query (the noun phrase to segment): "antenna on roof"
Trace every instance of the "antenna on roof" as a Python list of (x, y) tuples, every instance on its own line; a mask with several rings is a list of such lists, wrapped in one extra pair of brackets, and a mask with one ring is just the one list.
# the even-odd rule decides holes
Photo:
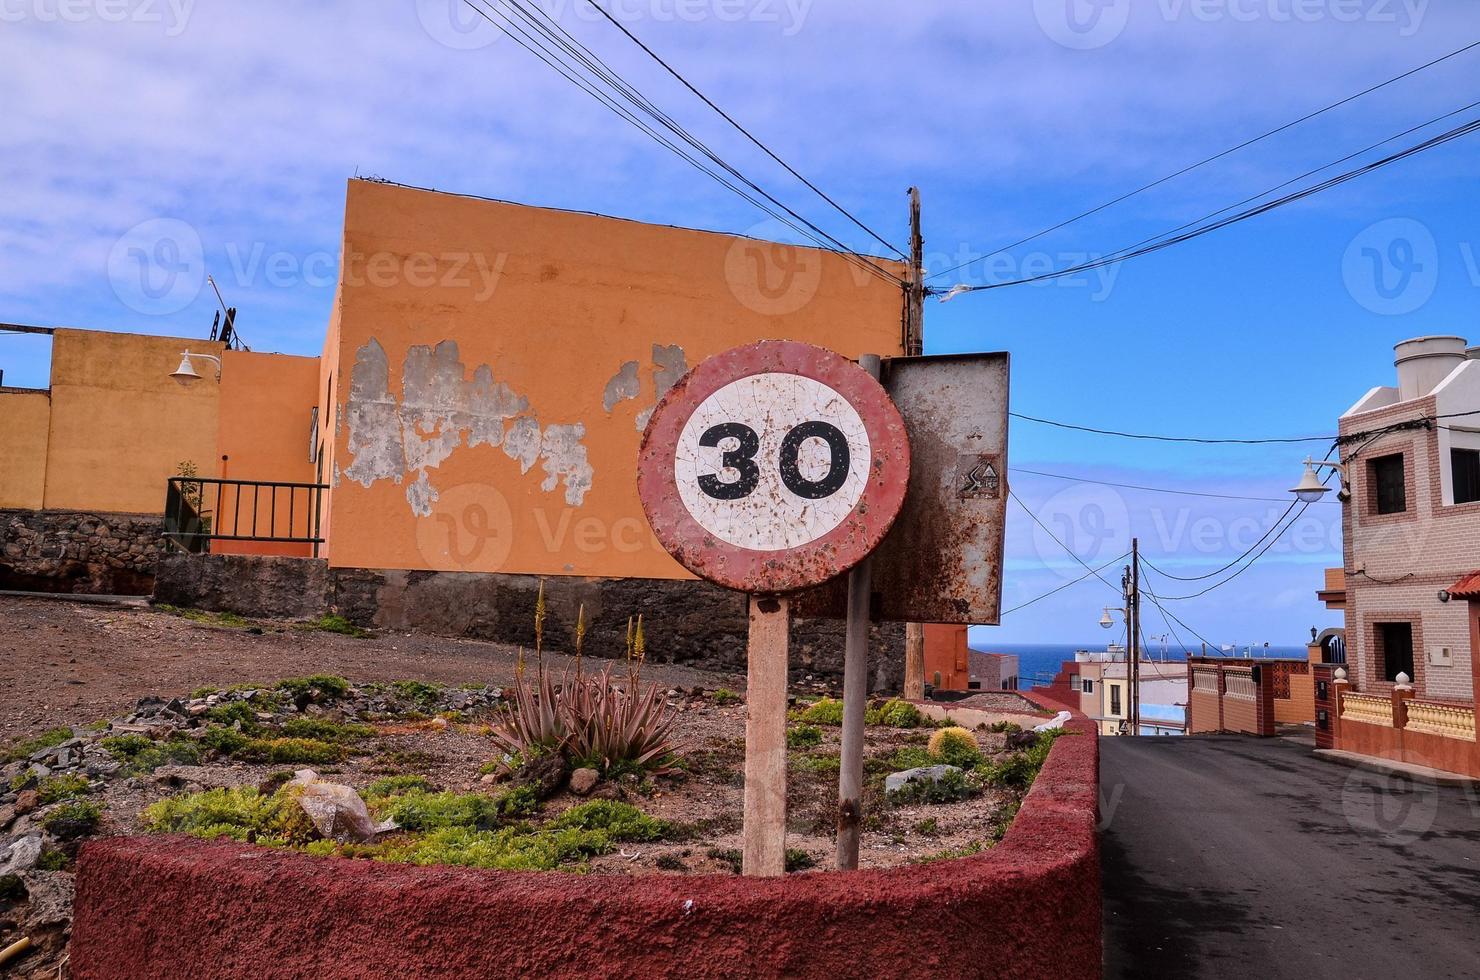
[[(207, 279), (217, 297), (220, 308), (213, 323), (210, 339), (217, 340), (225, 345), (226, 349), (239, 350), (251, 350), (240, 339), (235, 329), (236, 307), (227, 307), (220, 291), (212, 276), (208, 274)], [(223, 310), (225, 319), (221, 320)]]

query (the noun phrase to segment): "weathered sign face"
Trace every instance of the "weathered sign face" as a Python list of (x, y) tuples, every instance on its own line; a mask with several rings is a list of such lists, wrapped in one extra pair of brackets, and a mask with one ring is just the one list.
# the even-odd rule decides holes
[[(872, 617), (883, 620), (934, 623), (997, 624), (1002, 588), (1003, 538), (1006, 517), (1009, 357), (1003, 352), (890, 359), (884, 365), (884, 385), (904, 419), (911, 444), (912, 471), (907, 502), (890, 533), (871, 558)], [(846, 590), (837, 582), (798, 597), (792, 606), (799, 615), (844, 617)]]
[(783, 593), (814, 585), (840, 574), (865, 557), (884, 536), (902, 504), (909, 473), (909, 448), (901, 417), (879, 383), (841, 355), (810, 345), (786, 341), (766, 341), (731, 350), (705, 361), (676, 384), (658, 404), (645, 431), (639, 455), (638, 491), (654, 533), (675, 558), (698, 576), (750, 593)]

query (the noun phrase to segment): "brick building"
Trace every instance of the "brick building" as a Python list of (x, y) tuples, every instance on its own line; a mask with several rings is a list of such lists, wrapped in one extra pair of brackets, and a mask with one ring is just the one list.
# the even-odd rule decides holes
[[(1326, 689), (1324, 738), (1338, 748), (1457, 770), (1480, 772), (1474, 712), (1475, 667), (1471, 605), (1450, 591), (1480, 564), (1480, 348), (1469, 348), (1460, 337), (1434, 336), (1404, 341), (1396, 346), (1397, 385), (1375, 387), (1339, 418), (1340, 456), (1344, 466), (1344, 589), (1340, 597), (1345, 612), (1346, 678), (1340, 678), (1336, 665), (1326, 665), (1317, 676), (1318, 700), (1324, 679)], [(1329, 579), (1323, 599), (1334, 598)]]

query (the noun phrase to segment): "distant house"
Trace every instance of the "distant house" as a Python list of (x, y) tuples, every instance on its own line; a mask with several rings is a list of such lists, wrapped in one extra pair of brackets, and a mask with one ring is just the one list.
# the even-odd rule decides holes
[(1334, 636), (1321, 641), (1331, 652), (1317, 678), (1318, 725), (1322, 743), (1340, 749), (1480, 775), (1475, 708), (1479, 622), (1472, 575), (1480, 565), (1480, 348), (1468, 348), (1460, 337), (1431, 335), (1396, 345), (1397, 386), (1376, 386), (1339, 418), (1339, 455), (1345, 467), (1343, 502), (1344, 569), (1328, 571), (1319, 599), (1345, 612), (1344, 649)]
[(933, 689), (943, 691), (988, 691), (1019, 690), (1019, 661), (1015, 654), (980, 652), (969, 647), (966, 626), (926, 624), (924, 628), (925, 648), (925, 680)]
[[(1074, 661), (1065, 663), (1062, 670), (1069, 670), (1069, 684), (1080, 695), (1080, 711), (1096, 723), (1102, 735), (1128, 734), (1131, 705), (1131, 688), (1126, 648), (1118, 644), (1110, 644), (1105, 651), (1076, 651)], [(1141, 715), (1141, 734), (1181, 734), (1186, 729), (1187, 668), (1185, 663), (1149, 660), (1142, 654), (1139, 684)]]

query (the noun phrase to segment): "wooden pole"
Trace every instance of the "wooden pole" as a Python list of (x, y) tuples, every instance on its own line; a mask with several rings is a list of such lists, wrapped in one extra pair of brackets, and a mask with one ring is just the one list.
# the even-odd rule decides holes
[(742, 868), (746, 876), (777, 876), (785, 873), (786, 785), (786, 730), (789, 621), (789, 601), (784, 598), (751, 596), (749, 606), (746, 745)]
[[(907, 357), (923, 355), (923, 324), (925, 292), (923, 262), (923, 240), (921, 224), (921, 202), (919, 189), (914, 187), (909, 189), (910, 205), (910, 267), (907, 275), (905, 313), (904, 346)], [(924, 698), (924, 636), (922, 624), (906, 623), (904, 694), (905, 699), (920, 700)]]
[[(850, 570), (848, 583), (845, 649), (843, 712), (835, 859), (838, 870), (857, 869), (859, 856), (864, 737), (867, 691), (868, 632), (870, 623), (871, 570), (869, 557)], [(858, 365), (876, 379), (880, 376), (881, 360), (878, 355), (862, 355)]]

